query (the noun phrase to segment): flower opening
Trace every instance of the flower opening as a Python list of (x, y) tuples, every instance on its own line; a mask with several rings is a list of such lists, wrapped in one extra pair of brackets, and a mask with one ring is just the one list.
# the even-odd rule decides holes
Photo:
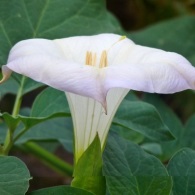
[[(178, 54), (157, 49), (137, 45), (132, 41), (124, 36), (112, 34), (101, 34), (93, 36), (80, 36), (54, 40), (40, 39), (32, 39), (19, 42), (11, 49), (8, 60), (7, 65), (2, 66), (3, 78), (0, 83), (8, 79), (12, 70), (21, 74), (65, 92), (69, 103), (73, 119), (75, 139), (75, 158), (76, 162), (88, 147), (98, 133), (101, 143), (102, 148), (103, 148), (112, 120), (117, 109), (123, 99), (129, 90), (134, 90), (155, 93), (173, 93), (188, 89), (195, 89), (195, 69), (185, 58)], [(104, 111), (103, 107), (108, 111), (107, 116)]]

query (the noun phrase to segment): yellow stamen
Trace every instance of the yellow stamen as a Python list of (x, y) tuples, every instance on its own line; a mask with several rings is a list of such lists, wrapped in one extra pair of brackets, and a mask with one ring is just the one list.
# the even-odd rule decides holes
[(99, 68), (102, 68), (108, 66), (107, 54), (106, 50), (104, 50), (101, 55), (100, 61)]
[[(105, 50), (102, 51), (100, 59), (99, 68), (103, 68), (108, 66), (108, 59), (107, 55), (109, 54), (107, 54), (110, 49), (116, 44), (122, 40), (123, 40), (127, 37), (125, 36), (121, 36), (119, 40), (118, 40), (114, 43), (113, 43), (109, 49)], [(96, 53), (93, 53), (89, 51), (87, 51), (85, 60), (85, 64), (88, 65), (92, 66), (96, 66), (96, 63), (97, 57)]]
[[(86, 56), (85, 63), (86, 65), (95, 66), (96, 64), (97, 57), (96, 53), (92, 54), (94, 53), (87, 51)], [(101, 55), (100, 59), (99, 68), (102, 68), (108, 66), (107, 54), (106, 50), (104, 50)]]
[(92, 52), (87, 51), (86, 56), (85, 63), (86, 65), (95, 66), (96, 62), (96, 54), (93, 55)]
[(85, 64), (88, 65), (92, 65), (92, 52), (87, 51), (86, 56)]

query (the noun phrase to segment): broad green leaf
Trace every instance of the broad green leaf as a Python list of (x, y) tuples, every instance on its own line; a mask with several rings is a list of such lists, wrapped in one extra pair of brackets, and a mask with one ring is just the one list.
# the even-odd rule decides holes
[(154, 156), (147, 153), (137, 145), (131, 142), (119, 137), (115, 135), (109, 135), (107, 144), (104, 152), (103, 159), (104, 162), (103, 167), (103, 173), (106, 178), (107, 184), (110, 194), (114, 195), (121, 194), (135, 194), (141, 195), (145, 194), (146, 195), (157, 194), (162, 195), (169, 194), (172, 186), (172, 182), (165, 168), (161, 162), (156, 158)]
[(0, 194), (5, 195), (21, 195), (25, 194), (28, 189), (29, 186), (30, 174), (26, 166), (22, 161), (15, 157), (11, 156), (0, 156)]
[[(16, 144), (21, 144), (26, 142), (30, 140), (38, 140), (36, 141), (45, 140), (56, 140), (60, 142), (67, 150), (72, 152), (72, 148), (73, 130), (72, 123), (66, 98), (64, 92), (59, 91), (52, 88), (46, 88), (42, 93), (38, 95), (34, 103), (32, 108), (30, 117), (22, 116), (20, 115), (16, 117), (12, 117), (10, 114), (6, 113), (1, 114), (1, 115), (9, 128), (14, 129), (19, 124), (15, 133)], [(1, 124), (2, 134), (1, 140), (3, 141), (4, 135), (6, 131), (6, 128), (4, 124)], [(62, 117), (64, 118), (54, 119), (57, 117)], [(23, 133), (22, 137), (19, 138), (18, 136), (21, 136), (21, 133)]]
[(164, 102), (163, 101), (157, 94), (153, 94), (145, 93), (143, 100), (153, 105), (158, 111), (163, 121), (169, 128), (172, 133), (175, 137), (180, 137), (183, 131), (183, 125), (178, 117), (168, 105)]
[(158, 112), (155, 108), (155, 107), (149, 104), (139, 101), (132, 101), (124, 100), (120, 106), (113, 121), (114, 125), (119, 125), (138, 132), (149, 138), (153, 140), (160, 141), (172, 140), (174, 138), (173, 137), (168, 128), (163, 122)]
[(183, 138), (184, 128), (181, 122), (177, 116), (170, 107), (163, 102), (163, 101), (158, 95), (154, 94), (145, 94), (143, 100), (155, 106), (163, 120), (164, 124), (166, 124), (171, 132), (175, 138), (176, 139), (168, 142), (161, 142), (160, 144), (162, 148), (162, 155), (160, 155), (160, 158), (164, 161), (168, 160), (179, 148), (181, 148), (184, 137)]
[(185, 132), (184, 130), (183, 135), (181, 139), (182, 145), (184, 147), (189, 147), (193, 149), (195, 149), (195, 143), (194, 139), (195, 135), (195, 115), (192, 115), (187, 122), (185, 126)]
[(100, 33), (104, 32), (116, 32), (121, 30), (119, 24), (116, 20), (106, 9), (105, 0), (76, 0), (72, 1), (50, 0), (41, 0), (43, 1), (35, 0), (8, 0), (1, 0), (0, 5), (0, 39), (2, 47), (0, 51), (0, 63), (6, 63), (7, 55), (12, 45), (21, 40), (37, 37), (52, 39), (61, 38), (70, 36), (81, 35), (88, 35)]
[(68, 103), (66, 99), (65, 93), (61, 91), (48, 87), (48, 88), (41, 92), (36, 98), (33, 104), (31, 112), (31, 117), (47, 117), (57, 113), (70, 113)]
[(195, 194), (195, 151), (186, 147), (175, 154), (171, 160), (170, 160), (167, 168), (170, 175), (173, 179), (173, 195), (190, 195)]
[(106, 188), (105, 182), (105, 178), (102, 174), (102, 156), (101, 145), (98, 134), (95, 138), (94, 140), (82, 155), (75, 164), (73, 176), (74, 178), (72, 181), (71, 186), (88, 190), (88, 191), (92, 192), (97, 195), (101, 195), (105, 194)]
[[(52, 127), (57, 128), (56, 123), (52, 124), (52, 121), (47, 122), (48, 120), (56, 117), (67, 116), (67, 115), (63, 113), (59, 113), (52, 115), (48, 117), (30, 117), (20, 116), (14, 117), (7, 113), (5, 113), (1, 114), (1, 115), (9, 129), (14, 131), (15, 127), (17, 127), (16, 132), (15, 130), (13, 141), (17, 143), (23, 143), (29, 140), (34, 140), (32, 139), (39, 140), (46, 140), (48, 139), (57, 140), (62, 143), (62, 144), (67, 150), (72, 151), (72, 142), (68, 141), (69, 137), (67, 139), (66, 134), (67, 130), (69, 131), (71, 129), (67, 129), (65, 125), (63, 128), (60, 122), (60, 132), (65, 134), (61, 137), (58, 136), (59, 132), (55, 129), (52, 129)], [(4, 138), (5, 131), (6, 133), (5, 126), (6, 125), (1, 124), (1, 129), (3, 129), (3, 133), (2, 135)], [(30, 128), (31, 130), (30, 135), (29, 137), (29, 133), (25, 136), (24, 136)], [(34, 133), (33, 129), (34, 125), (36, 130)], [(52, 132), (55, 131), (54, 135), (53, 136)], [(35, 133), (38, 133), (38, 138)], [(36, 125), (41, 124), (40, 127)], [(41, 128), (45, 127), (45, 129), (44, 130)], [(50, 130), (50, 134), (48, 130), (48, 128)], [(46, 123), (42, 122), (46, 121)], [(19, 141), (17, 140), (20, 139)]]
[(18, 129), (15, 134), (16, 134), (16, 138), (21, 132), (25, 132), (34, 126), (38, 124), (53, 118), (60, 117), (70, 117), (69, 109), (67, 103), (66, 96), (65, 98), (65, 93), (51, 88), (47, 88), (37, 97), (33, 105), (32, 111), (30, 117), (18, 115), (17, 117), (13, 117), (13, 116), (7, 113), (0, 114), (0, 115), (4, 120), (6, 124), (10, 129), (14, 129), (21, 123), (22, 125), (18, 127)]
[(159, 97), (159, 96), (151, 94), (145, 94), (144, 100), (152, 104), (156, 107), (162, 118), (164, 122), (169, 128), (172, 133), (176, 139), (170, 142), (163, 143), (160, 143), (163, 151), (161, 158), (164, 161), (169, 160), (172, 155), (177, 151), (183, 147), (188, 147), (195, 148), (194, 140), (195, 132), (194, 134), (195, 122), (195, 115), (192, 116), (187, 122), (185, 126), (183, 126), (181, 122), (176, 115)]
[(195, 39), (195, 16), (184, 16), (186, 17), (182, 17), (163, 22), (157, 24), (147, 28), (144, 30), (138, 32), (132, 33), (128, 36), (131, 38), (138, 44), (139, 44), (147, 46), (160, 48), (166, 50), (175, 52), (179, 53), (183, 55), (194, 64), (195, 64), (195, 54), (194, 52), (195, 48), (195, 43), (194, 45)]
[[(105, 0), (76, 0), (72, 1), (52, 0), (8, 0), (0, 0), (0, 43), (1, 41), (0, 50), (0, 66), (6, 64), (9, 51), (13, 45), (19, 41), (32, 38), (45, 38), (50, 39), (63, 38), (71, 36), (82, 35), (89, 35), (108, 32), (121, 32), (121, 27), (117, 21), (106, 9)], [(26, 79), (24, 84), (24, 88), (23, 93), (26, 93), (36, 88), (41, 86), (41, 84), (36, 83), (30, 79)], [(8, 92), (11, 90), (12, 93), (16, 93), (15, 88), (10, 87)], [(17, 76), (17, 80), (20, 81), (22, 78)], [(3, 91), (6, 91), (5, 86)]]
[(51, 187), (38, 190), (30, 192), (31, 193), (27, 193), (27, 195), (92, 195), (94, 194), (85, 190), (72, 187), (68, 186), (54, 186), (56, 187)]
[(38, 141), (55, 140), (59, 141), (65, 149), (72, 153), (73, 149), (73, 131), (72, 122), (71, 118), (66, 117), (64, 118), (55, 118), (51, 119), (32, 127), (22, 136), (16, 141), (16, 144), (22, 144), (28, 141), (33, 140)]

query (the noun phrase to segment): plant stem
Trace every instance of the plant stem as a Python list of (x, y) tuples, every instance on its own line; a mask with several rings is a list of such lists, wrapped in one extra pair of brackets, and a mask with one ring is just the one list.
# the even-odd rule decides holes
[(22, 100), (22, 97), (23, 89), (26, 77), (23, 76), (21, 81), (20, 86), (18, 90), (18, 91), (15, 102), (12, 114), (13, 117), (16, 117), (18, 115), (20, 108)]
[(44, 149), (35, 143), (30, 141), (22, 145), (25, 147), (22, 147), (23, 150), (29, 152), (34, 155), (45, 164), (49, 167), (58, 172), (59, 174), (64, 175), (72, 176), (73, 172), (73, 166), (66, 162), (62, 160), (56, 156)]
[[(23, 145), (22, 149), (26, 151), (30, 152), (40, 159), (43, 162), (51, 168), (61, 174), (64, 175), (72, 176), (73, 170), (73, 166), (65, 162), (59, 158), (49, 152), (36, 144), (32, 142), (28, 142)], [(21, 80), (20, 86), (18, 90), (13, 109), (12, 116), (15, 117), (18, 115), (21, 106), (23, 91), (24, 85), (26, 77), (23, 76)], [(7, 132), (3, 148), (3, 151), (0, 151), (0, 154), (7, 155), (8, 155), (9, 152), (14, 143), (13, 136), (15, 129), (13, 129), (9, 128)]]
[[(23, 86), (24, 88), (25, 77), (23, 76), (21, 81), (20, 86), (17, 93), (16, 99), (14, 104), (13, 113), (12, 111), (12, 116), (15, 117), (18, 115), (20, 108), (22, 100)], [(16, 129), (10, 129), (10, 127), (7, 131), (6, 137), (4, 143), (2, 154), (4, 155), (8, 155), (8, 154), (10, 150), (13, 145), (13, 134), (15, 130)]]

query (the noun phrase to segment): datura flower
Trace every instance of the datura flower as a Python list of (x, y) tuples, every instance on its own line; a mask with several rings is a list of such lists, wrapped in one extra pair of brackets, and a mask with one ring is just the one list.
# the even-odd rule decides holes
[(11, 49), (8, 60), (7, 65), (2, 66), (3, 78), (1, 82), (5, 81), (13, 71), (26, 76), (60, 90), (65, 91), (69, 104), (73, 120), (75, 140), (75, 160), (77, 161), (93, 140), (98, 133), (103, 148), (114, 115), (119, 105), (130, 89), (135, 90), (156, 93), (172, 93), (188, 89), (195, 89), (195, 69), (185, 58), (178, 54), (161, 50), (137, 45), (129, 39), (120, 35), (110, 34), (101, 34), (93, 36), (80, 36), (54, 40), (40, 39), (31, 39), (22, 41), (18, 43)]

